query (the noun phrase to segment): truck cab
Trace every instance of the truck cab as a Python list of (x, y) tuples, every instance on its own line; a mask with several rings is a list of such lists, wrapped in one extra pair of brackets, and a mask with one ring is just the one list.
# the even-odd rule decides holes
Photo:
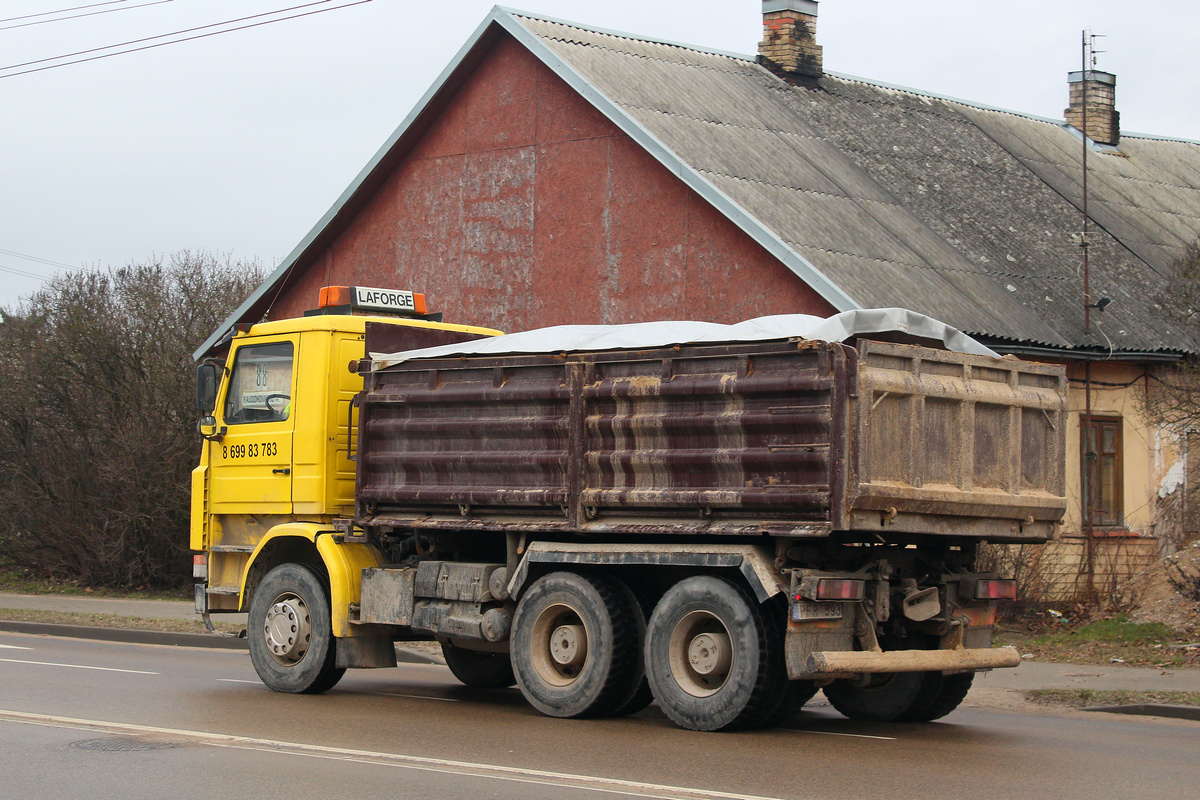
[[(351, 369), (363, 357), (367, 325), (386, 326), (385, 338), (399, 349), (414, 349), (500, 334), (494, 329), (441, 323), (436, 315), (426, 315), (423, 295), (358, 287), (326, 287), (316, 310), (303, 317), (237, 326), (222, 358), (207, 358), (198, 368), (197, 397), (203, 441), (200, 462), (193, 472), (190, 538), (195, 564), (197, 612), (203, 614), (246, 611), (257, 581), (279, 562), (296, 560), (298, 551), (315, 556), (336, 533), (332, 520), (353, 515), (355, 496), (354, 434), (356, 423), (355, 395), (364, 387), (362, 377)], [(374, 566), (377, 560), (365, 544), (356, 548), (338, 547), (338, 561), (360, 561), (349, 568), (350, 583), (362, 566)], [(335, 625), (340, 635), (352, 635), (343, 611)], [(357, 587), (332, 585), (334, 595)]]

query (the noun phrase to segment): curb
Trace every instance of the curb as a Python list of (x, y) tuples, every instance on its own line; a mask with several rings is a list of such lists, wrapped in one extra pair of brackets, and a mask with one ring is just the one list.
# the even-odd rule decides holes
[[(247, 638), (203, 633), (168, 632), (134, 629), (123, 629), (44, 623), (9, 621), (0, 621), (0, 631), (8, 632), (126, 643), (191, 647), (248, 651)], [(404, 648), (402, 644), (396, 644), (396, 656), (399, 663), (444, 665), (444, 661), (435, 656)]]
[(1129, 704), (1127, 705), (1105, 706), (1095, 706), (1083, 708), (1083, 711), (1149, 716), (1166, 717), (1190, 720), (1200, 721), (1200, 707), (1163, 704)]
[(219, 636), (203, 633), (186, 633), (131, 629), (120, 629), (46, 623), (0, 621), (0, 631), (129, 643), (200, 647), (224, 649), (247, 650), (247, 639), (230, 636)]

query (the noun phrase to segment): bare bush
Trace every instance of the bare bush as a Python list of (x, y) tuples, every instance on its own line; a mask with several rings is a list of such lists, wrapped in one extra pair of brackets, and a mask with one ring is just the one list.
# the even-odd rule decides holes
[(1167, 580), (1177, 593), (1186, 600), (1200, 601), (1200, 572), (1196, 573), (1189, 572), (1184, 566), (1177, 562), (1166, 561)]
[(977, 552), (976, 567), (980, 572), (994, 572), (1017, 582), (1017, 602), (1007, 609), (1008, 616), (1019, 616), (1027, 608), (1066, 603), (1077, 608), (1112, 612), (1124, 609), (1133, 603), (1131, 583), (1143, 564), (1144, 555), (1133, 544), (1146, 540), (1116, 537), (1098, 538), (1093, 541), (1092, 574), (1086, 571), (1088, 540), (1084, 537), (1066, 537), (1043, 545), (982, 544)]
[(192, 352), (262, 279), (261, 265), (184, 251), (173, 257), (106, 271), (86, 270), (58, 275), (13, 311), (6, 311), (0, 329), (0, 495), (0, 566), (19, 568), (44, 579), (117, 587), (178, 584), (188, 577), (189, 474), (198, 454)]
[(976, 569), (982, 572), (996, 573), (1017, 583), (1017, 602), (1003, 607), (1008, 616), (1018, 615), (1026, 608), (1043, 604), (1048, 600), (1049, 579), (1044, 558), (1044, 547), (1037, 545), (981, 544), (977, 552)]
[[(1183, 431), (1200, 429), (1200, 360), (1188, 358), (1171, 367), (1161, 368), (1153, 373), (1154, 382), (1148, 385), (1149, 390), (1144, 399), (1144, 409), (1149, 419), (1176, 430)], [(1200, 329), (1200, 240), (1187, 247), (1183, 256), (1174, 263), (1175, 276), (1169, 293), (1156, 298), (1165, 316), (1194, 331)]]

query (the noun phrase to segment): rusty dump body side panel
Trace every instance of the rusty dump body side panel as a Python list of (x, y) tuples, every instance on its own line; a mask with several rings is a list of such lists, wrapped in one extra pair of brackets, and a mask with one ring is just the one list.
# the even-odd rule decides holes
[[(835, 530), (886, 529), (1031, 540), (1049, 533), (1049, 521), (1062, 514), (1062, 445), (1065, 381), (1057, 369), (901, 345), (777, 341), (683, 346), (628, 352), (465, 357), (409, 361), (366, 373), (360, 411), (357, 520), (361, 525), (633, 536), (659, 534), (825, 536)], [(1046, 529), (1021, 524), (1030, 516)]]

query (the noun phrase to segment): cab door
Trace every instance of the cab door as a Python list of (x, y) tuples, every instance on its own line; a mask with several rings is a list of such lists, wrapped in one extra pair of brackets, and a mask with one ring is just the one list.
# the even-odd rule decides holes
[(219, 514), (292, 514), (293, 442), (296, 410), (294, 404), (296, 373), (294, 366), (298, 357), (299, 337), (294, 335), (251, 340), (234, 346), (224, 395), (218, 398), (218, 424), (226, 429), (220, 440), (210, 441), (210, 495), (212, 512)]

